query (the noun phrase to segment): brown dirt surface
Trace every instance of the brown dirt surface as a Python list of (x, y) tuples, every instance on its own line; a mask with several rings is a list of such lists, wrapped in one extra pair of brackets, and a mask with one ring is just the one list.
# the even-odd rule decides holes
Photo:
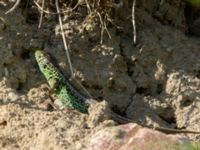
[[(112, 110), (137, 122), (159, 126), (200, 131), (200, 27), (200, 8), (182, 0), (143, 0), (137, 1), (135, 12), (137, 31), (137, 45), (132, 45), (133, 38), (131, 12), (132, 1), (123, 0), (114, 2), (110, 0), (104, 2), (100, 1), (99, 8), (96, 0), (88, 0), (90, 4), (89, 8), (82, 0), (76, 8), (77, 1), (68, 2), (61, 0), (60, 5), (61, 11), (66, 11), (62, 15), (64, 32), (70, 49), (70, 54), (76, 80), (80, 82), (95, 99), (100, 100), (105, 99)], [(112, 121), (102, 122), (92, 129), (87, 126), (87, 115), (69, 110), (65, 111), (53, 110), (44, 103), (52, 99), (51, 93), (45, 79), (39, 70), (33, 54), (36, 49), (41, 49), (47, 51), (55, 58), (56, 62), (66, 77), (70, 75), (70, 71), (62, 40), (61, 31), (58, 21), (58, 15), (44, 13), (41, 27), (39, 30), (40, 11), (33, 1), (22, 1), (12, 13), (5, 14), (14, 4), (14, 0), (0, 0), (0, 149), (68, 149), (73, 150), (86, 149), (88, 138), (102, 127), (116, 125)], [(54, 0), (46, 1), (44, 9), (50, 12), (56, 12)], [(200, 141), (200, 135), (189, 135), (191, 140)], [(76, 82), (71, 81), (81, 93), (86, 93)], [(38, 4), (42, 6), (42, 0), (38, 0)], [(104, 24), (101, 24), (101, 18)]]

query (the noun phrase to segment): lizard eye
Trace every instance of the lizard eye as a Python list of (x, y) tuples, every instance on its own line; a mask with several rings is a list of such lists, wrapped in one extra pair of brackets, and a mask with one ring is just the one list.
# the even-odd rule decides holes
[(44, 63), (48, 63), (48, 59), (44, 58), (43, 61)]

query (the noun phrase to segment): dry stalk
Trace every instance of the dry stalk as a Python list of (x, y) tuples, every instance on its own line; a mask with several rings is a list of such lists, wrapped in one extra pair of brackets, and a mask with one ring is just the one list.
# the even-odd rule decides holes
[(103, 37), (104, 31), (105, 29), (107, 33), (110, 39), (111, 39), (111, 36), (107, 28), (105, 21), (104, 22), (101, 15), (98, 11), (97, 14), (98, 14), (101, 25), (101, 38), (100, 42), (102, 45), (103, 41)]
[[(41, 11), (40, 16), (39, 24), (38, 28), (40, 28), (42, 23), (43, 17), (43, 15), (44, 11)], [(44, 0), (42, 0), (42, 10), (44, 10)]]
[(135, 10), (136, 0), (133, 0), (132, 9), (132, 18), (133, 32), (133, 43), (135, 46), (137, 41), (136, 40), (137, 37), (136, 34), (136, 29), (135, 16)]
[(88, 8), (89, 13), (91, 13), (91, 9), (90, 6), (88, 2), (88, 0), (85, 0), (87, 8)]
[(14, 11), (19, 5), (21, 1), (22, 0), (16, 0), (16, 1), (12, 8), (11, 8), (6, 12), (4, 13), (7, 14), (8, 14)]
[(64, 32), (62, 21), (61, 17), (60, 10), (58, 2), (58, 0), (55, 0), (55, 3), (58, 15), (59, 22), (61, 30), (63, 42), (67, 57), (68, 62), (70, 69), (72, 78), (74, 76), (73, 69), (70, 56), (69, 52), (69, 48), (68, 48)]

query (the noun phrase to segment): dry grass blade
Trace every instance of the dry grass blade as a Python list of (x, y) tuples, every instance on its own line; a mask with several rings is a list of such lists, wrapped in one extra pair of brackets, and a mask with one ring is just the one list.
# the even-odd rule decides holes
[(22, 0), (16, 0), (16, 1), (13, 7), (8, 10), (5, 14), (8, 14), (12, 12), (17, 8), (21, 1)]
[(89, 4), (88, 1), (89, 0), (85, 0), (87, 8), (88, 8), (89, 12), (90, 13), (91, 13), (91, 9)]
[(55, 3), (58, 15), (59, 22), (61, 30), (63, 42), (67, 57), (68, 62), (70, 69), (72, 78), (73, 77), (74, 77), (73, 69), (70, 56), (69, 52), (69, 48), (68, 48), (64, 32), (62, 21), (61, 17), (60, 10), (58, 2), (58, 0), (55, 0)]
[(137, 38), (136, 34), (136, 30), (135, 17), (135, 10), (136, 0), (133, 0), (132, 9), (132, 18), (133, 32), (133, 44), (136, 45), (136, 38)]
[(110, 39), (111, 39), (111, 36), (107, 28), (106, 23), (104, 23), (101, 15), (98, 11), (97, 14), (99, 17), (101, 25), (101, 38), (100, 42), (102, 45), (103, 41), (103, 37), (104, 31), (105, 29), (107, 33)]
[(103, 21), (101, 16), (99, 12), (97, 12), (98, 15), (100, 20), (101, 26), (101, 38), (100, 43), (102, 44), (103, 43), (103, 39), (104, 29)]
[[(44, 12), (45, 11), (41, 11), (40, 20), (39, 19), (39, 24), (38, 28), (40, 28), (42, 23), (43, 18), (43, 14)], [(42, 0), (42, 10), (44, 9), (44, 0)]]

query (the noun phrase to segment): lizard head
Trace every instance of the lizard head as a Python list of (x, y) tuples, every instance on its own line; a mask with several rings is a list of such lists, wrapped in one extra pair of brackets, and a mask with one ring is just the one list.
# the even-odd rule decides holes
[(50, 60), (50, 56), (46, 53), (45, 52), (40, 50), (36, 50), (35, 53), (35, 58), (38, 64), (40, 69), (43, 73), (48, 72), (48, 69), (51, 63)]
[(58, 71), (54, 66), (51, 61), (50, 56), (49, 54), (45, 52), (40, 50), (36, 50), (35, 53), (35, 58), (38, 64), (40, 70), (43, 74), (47, 80), (48, 84), (50, 85), (51, 89), (55, 89), (58, 85), (57, 86), (58, 80), (57, 82), (59, 73)]
[(48, 54), (43, 51), (39, 50), (36, 50), (35, 52), (35, 56), (36, 60), (38, 63), (39, 64), (44, 63), (42, 64), (47, 63), (49, 62), (49, 58)]

